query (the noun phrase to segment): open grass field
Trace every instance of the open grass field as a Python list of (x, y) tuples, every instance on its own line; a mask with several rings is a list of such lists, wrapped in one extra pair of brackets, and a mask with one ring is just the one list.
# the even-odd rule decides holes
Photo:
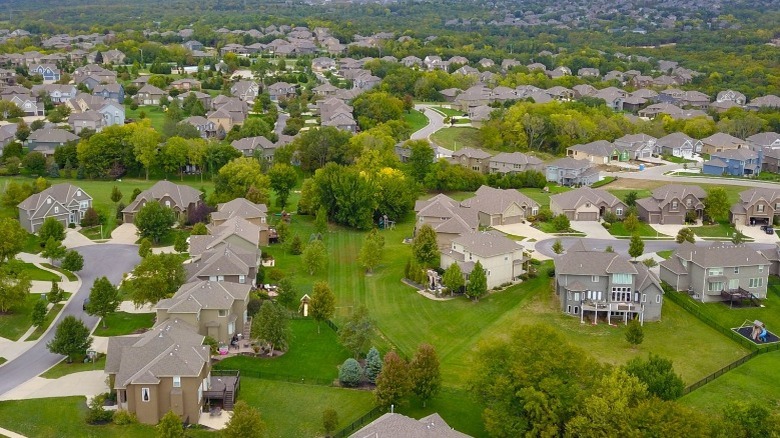
[(66, 375), (84, 371), (103, 370), (105, 366), (106, 355), (101, 355), (94, 363), (90, 362), (84, 363), (84, 355), (75, 358), (73, 362), (69, 364), (64, 359), (53, 367), (39, 376), (48, 379), (57, 379)]
[(337, 334), (330, 328), (323, 323), (319, 334), (317, 330), (317, 323), (310, 319), (298, 319), (289, 321), (292, 334), (289, 350), (283, 355), (273, 358), (255, 358), (239, 356), (225, 359), (215, 364), (215, 369), (241, 369), (242, 375), (253, 376), (265, 373), (281, 376), (298, 378), (302, 380), (309, 378), (331, 381), (338, 378), (338, 367), (350, 356), (349, 352), (339, 344)]
[(482, 147), (482, 143), (479, 137), (479, 129), (468, 127), (451, 127), (449, 128), (444, 128), (431, 135), (431, 140), (438, 145), (451, 150), (458, 150), (465, 147), (480, 148)]
[(41, 294), (29, 294), (23, 304), (12, 308), (10, 312), (6, 313), (0, 313), (0, 337), (15, 341), (19, 339), (32, 325), (31, 315), (35, 302), (41, 299)]
[(106, 322), (107, 328), (104, 330), (102, 321), (98, 326), (94, 332), (94, 336), (117, 336), (131, 334), (140, 329), (152, 328), (155, 318), (155, 313), (128, 313), (119, 311), (112, 314), (106, 317)]
[(421, 112), (413, 109), (403, 114), (403, 120), (411, 127), (411, 132), (415, 132), (426, 126), (429, 122), (427, 117)]

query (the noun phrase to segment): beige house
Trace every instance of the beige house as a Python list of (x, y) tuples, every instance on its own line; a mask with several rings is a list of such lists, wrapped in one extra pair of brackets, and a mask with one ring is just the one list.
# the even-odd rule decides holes
[(476, 192), (474, 197), (462, 201), (460, 205), (475, 212), (480, 225), (485, 227), (520, 223), (530, 216), (535, 216), (539, 209), (539, 204), (525, 195), (514, 189), (498, 189), (487, 186), (481, 186)]
[(526, 272), (526, 262), (531, 259), (525, 254), (524, 249), (519, 243), (506, 237), (498, 232), (485, 232), (473, 231), (464, 234), (452, 240), (450, 248), (441, 253), (440, 267), (445, 270), (453, 263), (457, 263), (466, 277), (472, 272), (476, 263), (480, 262), (486, 273), (488, 289), (518, 281), (520, 276)]
[(575, 145), (567, 148), (567, 156), (579, 160), (587, 160), (595, 164), (607, 164), (614, 160), (620, 160), (619, 154), (615, 148), (610, 142), (604, 140), (600, 140), (589, 143)]
[(54, 217), (66, 227), (71, 224), (79, 224), (85, 213), (92, 205), (92, 197), (78, 187), (68, 183), (54, 185), (39, 193), (30, 196), (18, 205), (19, 222), (28, 232), (33, 233), (38, 231), (47, 217)]
[(218, 204), (217, 211), (211, 214), (212, 226), (220, 226), (230, 219), (236, 217), (241, 218), (259, 227), (259, 246), (267, 246), (269, 237), (267, 221), (267, 206), (264, 204), (256, 204), (249, 201), (244, 198), (237, 198), (226, 203)]
[(227, 245), (220, 248), (203, 252), (199, 257), (184, 265), (186, 273), (186, 277), (190, 282), (202, 280), (207, 280), (213, 282), (223, 282), (254, 285), (256, 280), (257, 268), (260, 257), (260, 252), (256, 247), (253, 251)]
[(740, 200), (730, 208), (730, 217), (731, 223), (738, 227), (748, 225), (772, 224), (776, 216), (780, 215), (780, 189), (758, 188), (753, 188), (739, 193)]
[(565, 214), (570, 220), (579, 221), (598, 221), (608, 211), (613, 213), (621, 218), (628, 207), (623, 202), (605, 190), (599, 189), (593, 189), (589, 187), (582, 187), (571, 191), (558, 194), (550, 197), (550, 208), (554, 215)]
[(222, 282), (197, 281), (182, 285), (172, 298), (164, 299), (158, 302), (155, 307), (157, 321), (179, 320), (192, 325), (200, 335), (208, 336), (225, 345), (229, 344), (234, 334), (243, 333), (245, 324), (249, 321), (247, 313), (247, 303), (250, 296), (251, 286), (247, 284), (242, 284)]
[(166, 207), (173, 209), (178, 215), (186, 215), (190, 209), (194, 208), (201, 203), (201, 192), (189, 186), (175, 184), (168, 181), (159, 181), (155, 185), (139, 194), (134, 201), (129, 204), (126, 208), (122, 210), (124, 223), (132, 223), (136, 214), (148, 202), (155, 201)]
[(432, 227), (436, 233), (439, 249), (449, 248), (452, 240), (464, 233), (476, 230), (479, 224), (479, 220), (473, 210), (461, 206), (459, 202), (443, 194), (439, 194), (429, 199), (422, 201), (416, 201), (415, 206), (416, 217), (415, 234), (424, 224)]
[(675, 184), (668, 184), (653, 191), (650, 197), (636, 200), (636, 205), (639, 219), (650, 224), (673, 224), (680, 225), (684, 224), (688, 212), (694, 212), (697, 218), (701, 218), (705, 207), (703, 201), (706, 196), (706, 192), (698, 186)]
[(237, 248), (246, 251), (257, 251), (259, 246), (261, 230), (265, 231), (266, 241), (268, 228), (267, 226), (262, 227), (249, 222), (243, 218), (237, 217), (233, 217), (223, 222), (219, 225), (210, 224), (207, 228), (210, 234), (190, 236), (190, 256), (197, 259), (203, 252), (218, 250), (226, 247)]
[(458, 164), (466, 168), (483, 173), (488, 173), (491, 155), (483, 150), (466, 147), (452, 153), (450, 160), (453, 164)]
[(749, 148), (748, 142), (725, 133), (717, 133), (701, 140), (702, 144), (701, 153), (711, 154), (727, 150), (734, 149)]

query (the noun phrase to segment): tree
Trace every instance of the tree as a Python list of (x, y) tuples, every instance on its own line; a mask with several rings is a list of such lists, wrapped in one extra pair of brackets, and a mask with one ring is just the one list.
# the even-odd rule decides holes
[(643, 342), (644, 336), (643, 329), (640, 324), (638, 319), (634, 319), (629, 322), (625, 336), (628, 343), (632, 345), (633, 348), (635, 348)]
[(121, 299), (117, 287), (112, 284), (105, 276), (95, 280), (90, 291), (89, 300), (86, 307), (86, 311), (89, 315), (101, 317), (103, 328), (107, 328), (106, 319), (108, 315), (113, 314), (121, 303)]
[(168, 411), (161, 419), (159, 423), (155, 427), (157, 438), (183, 438), (186, 436), (183, 424), (179, 416), (172, 411)]
[(164, 168), (167, 172), (177, 172), (180, 176), (180, 180), (183, 180), (184, 169), (187, 163), (190, 144), (188, 140), (178, 136), (173, 136), (167, 140), (162, 156)]
[(479, 301), (479, 298), (487, 293), (487, 278), (486, 273), (480, 261), (477, 261), (473, 268), (472, 272), (470, 274), (468, 283), (466, 287), (466, 296), (475, 301)]
[(631, 213), (624, 219), (623, 223), (625, 230), (630, 233), (634, 233), (638, 229), (640, 224), (637, 216)]
[[(269, 195), (268, 191), (270, 184), (270, 180), (267, 176), (263, 174), (259, 162), (255, 159), (247, 157), (241, 157), (232, 160), (219, 169), (218, 175), (214, 178), (215, 186), (215, 190), (210, 199), (210, 203), (216, 203), (227, 202), (236, 198), (245, 197), (251, 201), (257, 203), (268, 203)], [(247, 193), (254, 186), (255, 195), (250, 198)]]
[(423, 408), (428, 400), (437, 394), (441, 386), (441, 376), (439, 364), (439, 360), (434, 347), (430, 344), (424, 343), (419, 346), (409, 366), (412, 390), (423, 402)]
[(369, 351), (366, 357), (366, 365), (364, 370), (367, 380), (372, 384), (376, 382), (376, 379), (381, 372), (382, 368), (382, 359), (378, 350), (373, 346)]
[(690, 228), (686, 227), (680, 229), (676, 237), (676, 242), (679, 243), (687, 242), (694, 243), (695, 241), (695, 236), (694, 231)]
[(644, 253), (644, 242), (638, 234), (633, 234), (631, 238), (628, 252), (630, 256), (635, 259), (640, 256)]
[(61, 266), (64, 269), (72, 272), (76, 272), (82, 270), (84, 266), (84, 259), (81, 254), (74, 250), (68, 250), (65, 254)]
[(335, 296), (332, 291), (327, 282), (319, 281), (314, 284), (312, 296), (310, 301), (311, 313), (312, 316), (318, 324), (318, 333), (320, 333), (320, 323), (331, 318), (335, 311)]
[(6, 313), (11, 309), (24, 303), (26, 298), (29, 294), (31, 286), (31, 281), (28, 275), (24, 273), (20, 273), (15, 275), (11, 273), (6, 265), (0, 268), (0, 312)]
[(738, 230), (734, 230), (736, 231), (732, 234), (732, 238), (731, 240), (734, 245), (738, 245), (745, 242), (746, 236)]
[(0, 240), (0, 264), (4, 263), (17, 255), (24, 247), (27, 237), (27, 231), (22, 228), (18, 220), (11, 218), (0, 218), (0, 236), (3, 236)]
[(385, 242), (383, 237), (375, 227), (366, 236), (360, 251), (358, 259), (362, 267), (364, 267), (368, 273), (372, 273), (375, 268), (380, 264), (383, 256), (383, 251)]
[(609, 245), (605, 248), (605, 252), (608, 253), (613, 253), (615, 252), (613, 247), (610, 245)]
[(54, 337), (46, 346), (52, 353), (56, 354), (67, 355), (67, 363), (72, 363), (74, 356), (78, 354), (85, 354), (87, 349), (91, 346), (93, 340), (90, 334), (90, 329), (86, 327), (82, 321), (74, 316), (70, 315), (64, 318), (61, 323), (57, 326)]
[(323, 411), (323, 427), (326, 433), (326, 436), (330, 436), (331, 432), (333, 432), (338, 426), (339, 420), (337, 411), (331, 408), (328, 408)]
[(302, 254), (303, 250), (303, 243), (299, 235), (295, 234), (289, 243), (289, 250), (292, 255), (298, 255)]
[(328, 231), (328, 224), (327, 209), (323, 206), (317, 210), (314, 223), (315, 229), (316, 232), (321, 235), (325, 235)]
[(646, 361), (638, 357), (632, 359), (627, 363), (623, 367), (627, 373), (636, 377), (646, 385), (649, 393), (663, 400), (673, 400), (682, 396), (685, 385), (680, 375), (674, 372), (672, 361), (651, 353)]
[(27, 124), (22, 120), (17, 124), (17, 129), (15, 135), (16, 139), (23, 144), (27, 139), (31, 133), (31, 130)]
[(303, 252), (303, 263), (310, 275), (313, 275), (320, 270), (324, 268), (327, 262), (327, 251), (324, 243), (320, 240), (314, 240), (307, 245)]
[(52, 279), (51, 283), (51, 287), (49, 293), (47, 294), (47, 298), (50, 303), (55, 304), (61, 301), (63, 297), (63, 292), (59, 287), (58, 282)]
[(561, 232), (569, 230), (570, 226), (570, 221), (567, 216), (563, 214), (559, 214), (552, 219), (552, 225), (556, 231)]
[(295, 171), (292, 166), (282, 163), (276, 163), (268, 170), (268, 176), (270, 179), (270, 187), (277, 193), (277, 205), (282, 208), (286, 206), (291, 190), (294, 188), (297, 182), (297, 176)]
[(133, 278), (126, 281), (127, 290), (132, 301), (138, 308), (144, 304), (155, 304), (161, 299), (170, 297), (185, 282), (185, 272), (179, 254), (149, 254), (132, 270)]
[(776, 413), (773, 413), (768, 405), (758, 400), (748, 402), (740, 401), (728, 403), (723, 409), (723, 416), (726, 424), (732, 429), (725, 436), (741, 437), (748, 438), (771, 437), (776, 436), (778, 418)]
[(45, 301), (41, 300), (37, 300), (34, 305), (31, 316), (33, 326), (40, 327), (44, 323), (47, 310), (47, 305)]
[(178, 234), (176, 237), (174, 244), (174, 250), (177, 252), (182, 253), (187, 252), (188, 248), (188, 244), (186, 235), (182, 234)]
[(631, 191), (626, 194), (625, 199), (625, 203), (627, 207), (635, 206), (638, 197), (638, 193), (635, 191)]
[(41, 252), (41, 256), (50, 259), (53, 264), (55, 260), (63, 259), (65, 255), (67, 250), (63, 245), (61, 241), (55, 240), (54, 237), (49, 237), (45, 244), (43, 249)]
[(265, 432), (266, 426), (261, 417), (259, 410), (251, 406), (243, 400), (240, 400), (235, 403), (233, 410), (233, 414), (221, 432), (221, 436), (228, 438), (261, 438), (265, 436)]
[(377, 404), (382, 407), (399, 406), (409, 391), (411, 386), (408, 365), (404, 359), (399, 356), (396, 352), (392, 350), (385, 355), (382, 367), (382, 370), (376, 380), (376, 385), (375, 396)]
[(170, 230), (176, 220), (174, 211), (171, 208), (162, 206), (159, 202), (148, 202), (137, 212), (134, 222), (142, 238), (151, 238), (154, 243), (158, 243)]
[(552, 249), (555, 254), (561, 254), (564, 252), (564, 248), (562, 243), (560, 239), (556, 239), (554, 243), (553, 244)]
[(123, 194), (117, 186), (113, 186), (110, 198), (113, 203), (116, 204), (123, 198)]
[(460, 292), (465, 284), (465, 280), (460, 266), (456, 263), (452, 263), (445, 271), (442, 278), (442, 283), (447, 289), (450, 294)]
[(438, 267), (439, 264), (440, 254), (436, 238), (436, 233), (430, 225), (426, 224), (419, 229), (417, 231), (412, 243), (412, 252), (417, 262), (424, 267), (429, 268)]
[(89, 207), (86, 211), (81, 221), (81, 225), (84, 227), (91, 227), (96, 226), (100, 224), (100, 218), (98, 213), (93, 207)]
[(144, 258), (151, 254), (152, 254), (152, 244), (151, 240), (147, 238), (142, 238), (139, 245), (138, 253), (141, 258)]
[(40, 228), (38, 233), (41, 240), (45, 243), (51, 237), (58, 241), (63, 241), (65, 238), (65, 229), (64, 225), (60, 221), (55, 218), (50, 216), (46, 218)]
[(41, 175), (45, 174), (46, 170), (46, 159), (44, 155), (40, 152), (35, 151), (27, 154), (22, 160), (22, 164), (27, 171), (32, 175)]
[(193, 235), (206, 235), (208, 234), (208, 230), (205, 224), (201, 222), (197, 222), (193, 227), (190, 234)]
[(408, 164), (409, 168), (409, 172), (414, 179), (419, 183), (423, 182), (433, 166), (435, 156), (435, 152), (427, 140), (417, 140), (413, 141), (407, 141), (404, 146), (410, 149), (410, 155)]
[(713, 187), (708, 190), (707, 196), (704, 201), (706, 214), (711, 220), (716, 221), (725, 218), (729, 211), (729, 206), (728, 195), (723, 187)]
[(149, 171), (152, 166), (156, 165), (159, 159), (159, 151), (160, 135), (155, 129), (151, 127), (150, 122), (146, 121), (137, 123), (128, 140), (133, 149), (137, 161), (141, 163), (145, 170), (145, 179), (149, 180)]
[(279, 281), (277, 288), (277, 294), (276, 302), (284, 308), (290, 310), (296, 310), (299, 304), (297, 293), (291, 281), (289, 278), (284, 278)]
[(265, 301), (261, 307), (257, 315), (253, 320), (252, 325), (252, 336), (257, 339), (270, 345), (269, 356), (273, 355), (274, 350), (286, 351), (290, 336), (289, 324), (287, 312), (280, 306), (270, 301)]
[(360, 306), (339, 329), (338, 333), (340, 342), (346, 349), (350, 351), (355, 359), (358, 359), (363, 352), (369, 347), (374, 331), (374, 323), (370, 318), (368, 314), (368, 309), (364, 306)]
[(347, 358), (339, 370), (339, 381), (343, 387), (357, 387), (360, 383), (361, 378), (363, 374), (363, 370), (357, 360), (353, 358)]

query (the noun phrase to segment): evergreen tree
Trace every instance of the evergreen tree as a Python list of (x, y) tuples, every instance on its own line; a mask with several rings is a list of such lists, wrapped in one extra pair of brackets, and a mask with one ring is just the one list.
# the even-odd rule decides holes
[(330, 436), (331, 432), (333, 432), (338, 426), (339, 420), (337, 411), (331, 408), (323, 410), (323, 427), (326, 433), (326, 436)]
[(382, 368), (382, 359), (378, 350), (373, 346), (369, 351), (366, 357), (366, 366), (364, 371), (367, 379), (370, 383), (375, 383), (378, 376), (381, 372)]
[(635, 318), (629, 322), (625, 337), (628, 343), (632, 345), (633, 348), (635, 348), (643, 342), (644, 336), (643, 329), (639, 322), (639, 320)]
[(416, 231), (417, 233), (413, 240), (412, 247), (413, 254), (417, 262), (424, 267), (431, 268), (439, 266), (440, 252), (438, 247), (435, 230), (430, 225), (426, 224)]
[(466, 295), (473, 300), (478, 301), (480, 300), (478, 299), (487, 293), (487, 282), (486, 273), (480, 261), (477, 261), (469, 277), (468, 283), (466, 287)]
[(456, 263), (452, 263), (445, 271), (442, 278), (442, 283), (447, 289), (450, 294), (456, 293), (460, 291), (465, 284), (465, 280), (460, 266)]
[(552, 249), (555, 254), (561, 254), (564, 252), (564, 248), (562, 243), (560, 239), (556, 239), (554, 243), (553, 244)]
[(363, 371), (358, 361), (353, 358), (347, 358), (339, 370), (339, 381), (343, 387), (357, 387), (360, 383), (361, 378), (363, 374)]
[(634, 234), (631, 238), (628, 252), (630, 256), (635, 259), (640, 256), (644, 253), (644, 242), (638, 234)]

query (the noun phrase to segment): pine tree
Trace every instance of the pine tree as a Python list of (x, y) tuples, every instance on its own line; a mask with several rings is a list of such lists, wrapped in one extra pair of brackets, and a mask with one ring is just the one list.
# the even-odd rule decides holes
[(339, 370), (339, 382), (346, 387), (356, 387), (360, 384), (360, 380), (363, 374), (363, 371), (358, 361), (353, 358), (347, 358)]
[(644, 336), (643, 329), (640, 324), (638, 319), (634, 319), (629, 322), (625, 337), (628, 343), (632, 345), (633, 348), (635, 348), (643, 342)]
[(445, 271), (443, 275), (442, 280), (443, 285), (447, 288), (447, 291), (451, 294), (459, 292), (465, 284), (465, 280), (460, 266), (456, 263), (452, 263)]
[(373, 346), (369, 351), (366, 357), (366, 366), (364, 371), (367, 379), (370, 383), (376, 383), (376, 379), (381, 372), (382, 368), (382, 359), (378, 350)]
[(416, 235), (413, 240), (412, 247), (413, 254), (417, 262), (424, 267), (430, 268), (439, 266), (440, 252), (436, 238), (436, 233), (430, 225), (425, 224), (418, 230)]
[(638, 234), (634, 234), (631, 238), (628, 252), (630, 256), (635, 259), (640, 256), (644, 253), (644, 243), (641, 238)]

